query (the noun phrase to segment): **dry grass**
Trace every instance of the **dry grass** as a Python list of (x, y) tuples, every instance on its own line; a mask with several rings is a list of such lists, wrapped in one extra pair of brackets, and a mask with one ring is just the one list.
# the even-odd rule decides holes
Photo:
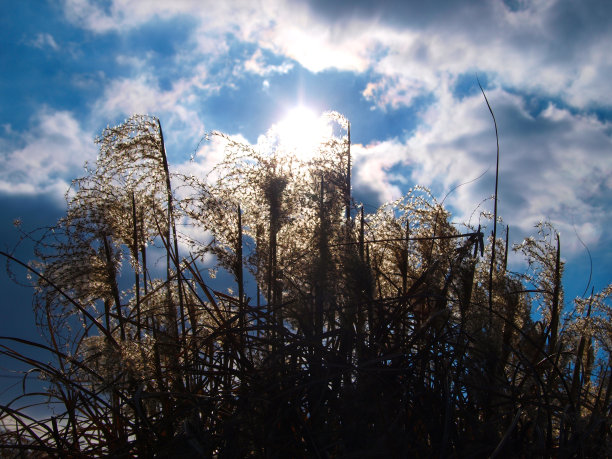
[[(612, 391), (607, 300), (612, 288), (579, 301), (575, 312), (562, 318), (562, 270), (558, 234), (543, 224), (538, 237), (519, 245), (531, 268), (523, 276), (508, 272), (505, 265), (508, 245), (486, 241), (480, 229), (459, 233), (449, 222), (449, 213), (421, 188), (374, 214), (347, 219), (346, 144), (336, 138), (304, 175), (279, 174), (273, 159), (254, 156), (241, 166), (233, 154), (248, 150), (231, 143), (227, 174), (213, 186), (191, 179), (192, 196), (178, 203), (172, 195), (159, 122), (140, 116), (102, 137), (103, 161), (111, 161), (118, 152), (142, 159), (140, 169), (114, 164), (112, 179), (100, 168), (81, 181), (66, 216), (38, 246), (39, 265), (27, 267), (36, 278), (36, 311), (47, 345), (3, 336), (0, 353), (25, 364), (48, 383), (44, 394), (26, 392), (0, 407), (2, 456), (129, 457), (604, 457), (610, 453), (610, 399)], [(180, 210), (215, 237), (205, 250), (211, 250), (236, 283), (237, 295), (213, 290), (196, 257), (178, 255), (176, 221)], [(165, 276), (150, 267), (151, 239), (165, 255)], [(42, 402), (55, 406), (47, 418), (28, 417), (28, 404)], [(245, 282), (249, 275), (258, 283), (256, 298), (249, 298)], [(42, 349), (54, 357), (52, 363), (30, 357)], [(134, 278), (132, 287), (118, 291), (118, 279)], [(544, 320), (535, 323), (530, 312), (540, 306)], [(16, 352), (16, 343), (30, 347), (33, 353)], [(25, 264), (3, 252), (13, 263)]]

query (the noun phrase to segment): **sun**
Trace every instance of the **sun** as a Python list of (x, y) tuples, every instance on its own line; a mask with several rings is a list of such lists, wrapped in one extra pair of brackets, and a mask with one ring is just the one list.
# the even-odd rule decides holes
[(323, 115), (318, 115), (312, 110), (307, 107), (299, 105), (293, 108), (287, 112), (283, 119), (274, 125), (273, 131), (278, 140), (279, 146), (289, 153), (294, 155), (303, 160), (307, 160), (313, 158), (317, 153), (321, 143), (330, 138), (332, 134), (332, 127), (328, 118)]

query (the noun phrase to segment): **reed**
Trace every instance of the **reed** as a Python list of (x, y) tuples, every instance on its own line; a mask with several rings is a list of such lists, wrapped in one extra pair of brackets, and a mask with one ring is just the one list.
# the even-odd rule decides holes
[[(519, 274), (507, 270), (508, 241), (485, 240), (481, 228), (460, 231), (450, 223), (450, 213), (426, 189), (418, 187), (369, 216), (350, 197), (348, 132), (330, 140), (315, 157), (304, 164), (280, 151), (267, 156), (227, 138), (227, 158), (215, 171), (217, 180), (174, 176), (190, 192), (177, 199), (172, 191), (159, 120), (139, 115), (102, 134), (99, 164), (89, 175), (77, 180), (66, 214), (37, 244), (38, 264), (29, 265), (2, 251), (0, 255), (29, 270), (34, 279), (36, 313), (47, 344), (0, 336), (0, 354), (28, 366), (21, 395), (0, 405), (0, 449), (2, 456), (131, 457), (604, 457), (610, 450), (611, 350), (609, 340), (610, 288), (575, 301), (576, 314), (564, 314), (559, 236), (549, 224), (538, 225), (538, 235), (513, 247), (527, 260), (528, 270)], [(237, 294), (213, 288), (214, 280), (203, 274), (201, 256), (212, 253), (236, 284)], [(191, 241), (191, 254), (178, 250), (178, 219), (210, 232), (210, 241)], [(162, 274), (149, 266), (151, 245), (166, 263)], [(38, 375), (47, 386), (43, 391), (28, 391), (26, 381)], [(46, 414), (30, 414), (38, 406), (53, 406)], [(119, 276), (134, 283), (119, 290)], [(542, 320), (535, 321), (531, 311), (542, 310)]]

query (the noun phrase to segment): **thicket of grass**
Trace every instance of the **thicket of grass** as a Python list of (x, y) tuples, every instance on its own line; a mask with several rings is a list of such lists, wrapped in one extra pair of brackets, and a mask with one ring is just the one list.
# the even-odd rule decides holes
[[(28, 365), (48, 386), (44, 393), (26, 393), (0, 407), (0, 454), (5, 456), (126, 457), (604, 457), (610, 453), (610, 398), (612, 394), (609, 288), (564, 307), (559, 237), (550, 225), (540, 224), (537, 235), (514, 247), (526, 258), (530, 269), (520, 274), (507, 271), (508, 241), (486, 238), (481, 228), (458, 229), (450, 223), (450, 213), (425, 190), (416, 187), (403, 198), (368, 215), (350, 197), (350, 125), (341, 115), (330, 113), (336, 132), (308, 162), (276, 150), (261, 152), (216, 133), (226, 144), (227, 157), (206, 179), (174, 176), (172, 188), (159, 120), (138, 115), (101, 135), (98, 163), (75, 183), (64, 219), (36, 239), (36, 261), (27, 265), (35, 285), (34, 306), (46, 344), (1, 337), (0, 353)], [(232, 292), (214, 291), (200, 258), (209, 252), (233, 278)], [(30, 417), (29, 403), (53, 405), (48, 418)], [(29, 357), (42, 348), (55, 357), (51, 363)], [(197, 241), (179, 233), (184, 224), (203, 235)], [(31, 346), (32, 354), (17, 353), (17, 344)], [(542, 320), (534, 321), (532, 313), (538, 308)], [(250, 292), (246, 279), (256, 280)]]

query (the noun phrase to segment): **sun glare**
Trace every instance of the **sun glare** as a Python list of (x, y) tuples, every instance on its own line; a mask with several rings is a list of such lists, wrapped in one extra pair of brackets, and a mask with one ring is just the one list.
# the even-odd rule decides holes
[(332, 135), (332, 128), (328, 118), (324, 116), (317, 116), (313, 111), (306, 107), (302, 106), (297, 106), (289, 111), (283, 119), (274, 126), (274, 131), (278, 137), (279, 145), (290, 153), (295, 154), (298, 158), (306, 160), (316, 156), (319, 145)]

